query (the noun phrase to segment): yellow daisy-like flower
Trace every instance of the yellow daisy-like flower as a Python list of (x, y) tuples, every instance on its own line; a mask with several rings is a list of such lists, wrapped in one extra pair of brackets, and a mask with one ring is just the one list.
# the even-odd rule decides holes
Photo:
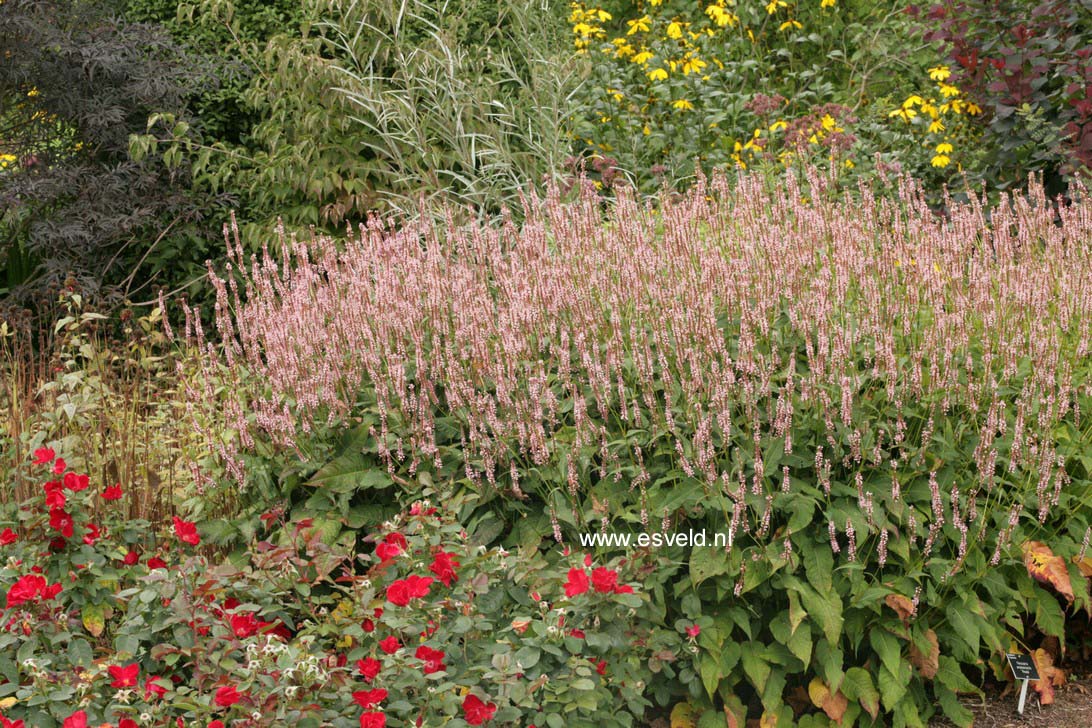
[(776, 132), (787, 128), (787, 123), (782, 120), (778, 120), (773, 123), (769, 128), (769, 132)]
[(918, 104), (925, 104), (926, 102), (919, 96), (915, 94), (908, 97), (902, 104), (902, 109), (909, 109)]
[(678, 110), (692, 110), (694, 107), (691, 102), (685, 99), (679, 99), (672, 103), (673, 107)]
[(644, 49), (643, 51), (636, 53), (631, 59), (632, 62), (637, 64), (644, 65), (648, 61), (654, 57), (654, 54)]
[(667, 36), (672, 39), (678, 39), (682, 37), (683, 33), (682, 25), (676, 21), (672, 21), (668, 26), (666, 32)]
[(613, 17), (610, 13), (602, 9), (598, 9), (594, 11), (599, 22), (606, 22), (612, 19)]
[(668, 79), (668, 72), (664, 69), (660, 68), (656, 68), (647, 74), (651, 81), (660, 81)]
[(0, 169), (7, 168), (9, 165), (17, 160), (17, 158), (15, 155), (7, 154), (0, 154)]
[(783, 0), (771, 0), (766, 6), (767, 13), (771, 15), (776, 13), (780, 7), (788, 7), (787, 3)]
[(930, 124), (927, 131), (930, 133), (938, 133), (944, 131), (944, 126), (942, 122), (938, 119), (934, 119)]
[(972, 102), (965, 102), (965, 110), (967, 114), (972, 115), (978, 115), (982, 113), (982, 109), (978, 106)]
[(821, 8), (831, 8), (836, 6), (836, 0), (821, 0)]
[(648, 124), (645, 124), (643, 127), (642, 132), (643, 130), (643, 135), (647, 135), (646, 136), (651, 134), (651, 130)]
[(779, 31), (783, 31), (787, 29), (792, 28), (799, 30), (803, 27), (801, 23), (795, 20), (791, 19), (784, 22), (779, 26)]
[(850, 159), (846, 159), (844, 163), (844, 166), (848, 169), (852, 169), (856, 166), (854, 162)]
[(941, 168), (946, 167), (950, 162), (950, 158), (946, 155), (938, 154), (933, 157), (930, 164), (934, 167)]
[(953, 151), (953, 147), (950, 143), (946, 142), (942, 142), (935, 147), (936, 153), (942, 155), (949, 154)]
[(824, 114), (821, 120), (822, 127), (826, 132), (837, 131), (843, 131), (837, 125), (835, 119), (829, 114)]
[(889, 117), (895, 117), (897, 116), (908, 122), (919, 114), (914, 110), (909, 108), (904, 108), (902, 109), (897, 109), (889, 113)]
[(692, 72), (700, 72), (707, 64), (703, 61), (695, 57), (684, 59), (683, 66), (683, 71), (684, 75), (688, 75)]
[(718, 5), (710, 5), (706, 8), (705, 12), (718, 27), (732, 26), (733, 27), (738, 20), (737, 16)]
[(956, 87), (942, 82), (938, 84), (942, 95), (947, 98), (958, 96), (961, 91)]
[(651, 18), (647, 14), (642, 17), (634, 20), (627, 21), (628, 28), (627, 35), (633, 35), (639, 32), (649, 32), (651, 25)]
[(946, 81), (951, 75), (951, 70), (946, 66), (942, 65), (928, 69), (929, 78), (935, 81)]

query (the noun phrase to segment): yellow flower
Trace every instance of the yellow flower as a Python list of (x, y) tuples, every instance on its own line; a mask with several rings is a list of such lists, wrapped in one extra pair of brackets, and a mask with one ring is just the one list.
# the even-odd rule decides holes
[(960, 90), (956, 87), (942, 82), (938, 84), (938, 85), (942, 95), (947, 98), (957, 96), (960, 94)]
[(602, 9), (597, 9), (599, 10), (594, 11), (599, 22), (605, 22), (611, 20), (613, 16), (608, 12)]
[(951, 73), (950, 69), (946, 66), (942, 65), (928, 69), (928, 73), (930, 78), (935, 81), (945, 81), (950, 77)]
[(15, 155), (7, 154), (0, 154), (0, 169), (7, 168), (9, 165), (17, 160), (17, 158)]
[(821, 0), (821, 8), (828, 8), (836, 6), (836, 0)]
[(671, 104), (675, 109), (682, 110), (693, 110), (693, 106), (692, 103), (685, 99), (678, 99)]
[(662, 0), (650, 0), (650, 5), (655, 6), (659, 6), (662, 2)]
[(838, 131), (842, 131), (842, 129), (838, 128), (834, 119), (830, 114), (824, 114), (821, 120), (821, 124), (825, 132)]
[(650, 135), (651, 131), (649, 125), (645, 124), (642, 131), (644, 135)]
[(788, 7), (787, 3), (783, 0), (771, 0), (766, 6), (767, 13), (771, 15), (777, 12), (778, 8), (783, 7)]
[(665, 80), (669, 77), (667, 71), (661, 68), (658, 68), (653, 70), (647, 74), (650, 80), (657, 81)]
[(723, 8), (717, 5), (710, 5), (706, 8), (705, 12), (718, 27), (722, 27), (729, 26), (733, 27), (738, 20), (737, 16)]
[(624, 99), (624, 94), (619, 90), (607, 87), (607, 92), (616, 102), (620, 102)]
[(942, 142), (935, 147), (935, 151), (941, 155), (949, 154), (953, 151), (953, 147), (950, 143), (946, 142)]
[(936, 133), (944, 131), (944, 127), (942, 122), (938, 119), (934, 119), (930, 124), (927, 131), (930, 133)]
[(915, 94), (910, 96), (903, 102), (902, 107), (904, 109), (909, 109), (917, 104), (925, 104), (926, 102), (919, 96)]
[(787, 128), (787, 123), (782, 120), (778, 120), (773, 123), (769, 128), (769, 132), (774, 132), (782, 130)]
[(947, 155), (938, 154), (932, 158), (931, 162), (931, 166), (940, 168), (945, 167), (950, 163), (950, 159)]
[(965, 110), (967, 114), (974, 115), (978, 115), (982, 113), (982, 109), (972, 102), (965, 102)]
[(647, 32), (650, 30), (651, 18), (647, 15), (644, 16), (635, 20), (631, 20), (627, 21), (629, 28), (627, 31), (627, 35), (633, 35), (638, 32)]
[(700, 72), (707, 64), (703, 61), (695, 57), (684, 59), (683, 66), (683, 72), (685, 76), (692, 72)]
[(31, 88), (27, 93), (27, 97), (32, 98), (33, 98), (39, 95), (39, 92), (37, 88)]
[(937, 107), (931, 102), (925, 102), (921, 104), (921, 112), (927, 114), (936, 120), (938, 113)]
[(818, 140), (817, 135), (813, 134), (808, 137), (808, 139), (809, 143), (813, 144), (817, 144)]
[(673, 21), (668, 25), (666, 33), (669, 38), (676, 39), (681, 38), (683, 33), (681, 24), (676, 21)]
[(917, 112), (910, 108), (905, 108), (901, 109), (897, 109), (889, 113), (889, 117), (895, 117), (897, 116), (908, 122), (917, 116)]
[(851, 169), (855, 167), (855, 163), (850, 159), (846, 159), (844, 163), (844, 165), (847, 169)]
[(779, 31), (783, 31), (789, 28), (802, 29), (802, 24), (795, 20), (791, 19), (782, 23), (779, 27)]
[(638, 64), (643, 65), (649, 60), (654, 57), (654, 54), (646, 50), (640, 52), (635, 54), (631, 59), (632, 62)]

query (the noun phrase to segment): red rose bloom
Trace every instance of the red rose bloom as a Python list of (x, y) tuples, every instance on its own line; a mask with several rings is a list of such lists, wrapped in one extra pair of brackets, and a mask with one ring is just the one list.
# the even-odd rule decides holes
[(74, 492), (79, 492), (85, 490), (89, 485), (89, 476), (85, 474), (78, 475), (70, 472), (65, 474), (63, 480), (64, 487)]
[(59, 458), (55, 461), (53, 468), (53, 474), (60, 474), (64, 472), (67, 467), (66, 463), (63, 459)]
[(383, 541), (377, 545), (375, 554), (383, 564), (393, 559), (405, 551), (407, 547), (407, 543), (405, 538), (400, 532), (393, 532), (386, 535)]
[(460, 566), (460, 562), (454, 559), (453, 554), (445, 552), (441, 550), (435, 554), (430, 570), (444, 585), (450, 587), (453, 582), (457, 581), (457, 575), (455, 570)]
[(435, 650), (424, 645), (420, 645), (416, 650), (414, 656), (425, 663), (422, 669), (425, 674), (429, 674), (446, 670), (446, 666), (443, 662), (445, 655), (444, 651)]
[(387, 600), (398, 606), (408, 606), (410, 599), (407, 583), (403, 580), (396, 580), (387, 586), (386, 594)]
[(364, 678), (366, 682), (372, 682), (381, 670), (382, 665), (380, 661), (374, 658), (368, 657), (357, 662), (357, 668)]
[(100, 531), (95, 524), (88, 524), (87, 529), (83, 538), (83, 542), (88, 545), (93, 545), (100, 537)]
[(9, 545), (17, 541), (18, 537), (16, 533), (10, 528), (5, 528), (0, 534), (0, 545)]
[(591, 582), (596, 592), (605, 593), (613, 593), (617, 585), (618, 572), (602, 567), (594, 568), (591, 574)]
[(45, 506), (51, 510), (64, 508), (67, 499), (59, 483), (55, 482), (50, 482), (45, 485)]
[(111, 686), (117, 688), (126, 688), (135, 686), (137, 684), (139, 672), (139, 663), (133, 663), (132, 665), (126, 666), (113, 665), (108, 668), (108, 672), (113, 679)]
[(127, 718), (121, 718), (118, 724), (118, 728), (139, 728), (139, 726), (134, 720)]
[(46, 585), (46, 581), (44, 577), (36, 574), (29, 574), (18, 579), (9, 589), (7, 596), (7, 607), (12, 608), (20, 605), (37, 597)]
[(86, 711), (80, 710), (72, 714), (63, 721), (63, 728), (87, 728), (88, 725)]
[(410, 575), (405, 579), (409, 593), (411, 598), (423, 598), (429, 594), (431, 583), (435, 580), (431, 577), (427, 577), (415, 575)]
[(401, 648), (401, 644), (395, 636), (390, 636), (380, 641), (379, 646), (382, 651), (387, 654), (393, 654)]
[(166, 568), (167, 566), (166, 562), (162, 559), (158, 557), (152, 557), (147, 560), (147, 565), (149, 569), (153, 569)]
[(196, 525), (192, 522), (185, 521), (174, 515), (173, 519), (175, 535), (182, 541), (195, 546), (200, 543), (200, 537), (196, 529)]
[(375, 623), (370, 618), (365, 618), (362, 622), (362, 628), (365, 633), (372, 633), (375, 629)]
[(388, 691), (380, 688), (364, 691), (356, 691), (352, 693), (353, 700), (361, 707), (366, 709), (370, 708), (386, 699), (388, 695)]
[(138, 563), (139, 559), (139, 554), (134, 550), (130, 550), (123, 559), (123, 563), (126, 565), (134, 565)]
[(219, 720), (214, 720), (208, 723), (207, 728), (225, 728), (223, 722)]
[(368, 712), (360, 715), (360, 728), (386, 728), (386, 718), (384, 713), (378, 712)]
[(105, 488), (102, 494), (102, 498), (108, 501), (117, 500), (122, 497), (122, 489), (119, 483)]
[(468, 694), (464, 700), (462, 706), (466, 722), (470, 725), (477, 726), (482, 724), (492, 719), (496, 711), (496, 705), (492, 702), (486, 703), (473, 694)]
[(74, 523), (72, 517), (66, 511), (59, 509), (55, 509), (50, 512), (50, 526), (65, 538), (71, 538), (74, 530)]
[(568, 572), (568, 578), (565, 587), (565, 595), (570, 598), (588, 591), (589, 587), (589, 580), (586, 572), (582, 569), (571, 568)]
[(10, 720), (1, 715), (0, 716), (0, 728), (25, 728), (25, 724), (22, 719), (14, 720)]
[(162, 698), (166, 693), (168, 689), (158, 682), (161, 678), (156, 676), (152, 676), (146, 679), (144, 686), (144, 695), (145, 701), (149, 701), (154, 698)]
[(239, 702), (242, 698), (242, 694), (239, 693), (234, 686), (224, 686), (217, 689), (214, 696), (214, 702), (217, 706), (224, 707), (229, 707)]
[(53, 461), (56, 455), (54, 450), (50, 448), (39, 448), (34, 451), (34, 459), (32, 463), (34, 465), (39, 465), (48, 463)]

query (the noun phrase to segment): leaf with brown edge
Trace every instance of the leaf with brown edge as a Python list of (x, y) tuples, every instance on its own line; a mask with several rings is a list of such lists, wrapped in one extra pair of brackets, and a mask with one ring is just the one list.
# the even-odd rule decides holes
[(687, 702), (682, 702), (675, 705), (670, 714), (670, 728), (696, 728), (696, 721), (694, 717), (694, 708)]
[(939, 668), (939, 644), (935, 630), (930, 629), (924, 634), (930, 645), (928, 654), (922, 652), (912, 640), (909, 650), (910, 661), (924, 678), (932, 680), (935, 676)]
[(1062, 557), (1054, 555), (1050, 548), (1044, 543), (1036, 541), (1030, 541), (1023, 544), (1024, 559), (1029, 575), (1042, 583), (1051, 585), (1071, 603), (1074, 599), (1074, 595), (1067, 567), (1065, 561)]
[(1048, 705), (1054, 703), (1054, 687), (1063, 685), (1065, 681), (1065, 672), (1053, 665), (1053, 658), (1049, 652), (1039, 647), (1031, 655), (1035, 663), (1040, 676), (1039, 680), (1032, 685), (1035, 691), (1039, 693), (1039, 701), (1041, 705)]
[(1086, 556), (1083, 558), (1079, 558), (1074, 555), (1073, 560), (1083, 577), (1092, 578), (1092, 556)]
[(901, 620), (905, 623), (916, 613), (916, 608), (913, 603), (912, 600), (900, 594), (893, 593), (887, 595), (884, 600), (886, 604), (896, 612)]
[(811, 682), (808, 687), (809, 696), (815, 706), (822, 709), (830, 719), (840, 724), (848, 707), (848, 699), (839, 691), (832, 694), (827, 686), (820, 678), (816, 677)]

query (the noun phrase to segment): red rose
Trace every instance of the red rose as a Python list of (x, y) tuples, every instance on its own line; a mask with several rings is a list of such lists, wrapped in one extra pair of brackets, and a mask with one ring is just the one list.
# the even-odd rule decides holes
[(100, 537), (100, 531), (95, 524), (88, 524), (87, 529), (83, 538), (83, 542), (88, 545), (93, 545)]
[(59, 458), (55, 461), (53, 468), (53, 474), (60, 474), (64, 472), (67, 467), (66, 463), (63, 459)]
[(112, 486), (109, 486), (103, 491), (102, 498), (108, 501), (117, 500), (122, 497), (122, 489), (119, 483)]
[(582, 569), (571, 568), (568, 572), (568, 578), (565, 587), (565, 592), (567, 597), (572, 597), (587, 592), (589, 588), (589, 580), (586, 572)]
[(139, 673), (139, 663), (133, 663), (132, 665), (126, 666), (113, 665), (108, 668), (108, 672), (113, 679), (111, 686), (117, 688), (126, 688), (136, 686)]
[(10, 720), (1, 715), (0, 716), (0, 728), (25, 728), (25, 724), (22, 719), (14, 720)]
[(630, 594), (634, 593), (633, 587), (629, 585), (621, 584), (614, 587), (614, 593), (619, 594)]
[(32, 463), (34, 465), (39, 465), (48, 463), (53, 461), (56, 455), (54, 450), (50, 448), (39, 448), (34, 451), (34, 459)]
[(423, 598), (429, 594), (431, 583), (435, 580), (431, 577), (414, 575), (410, 575), (405, 579), (409, 593), (411, 598)]
[(59, 582), (52, 585), (44, 586), (41, 590), (41, 598), (45, 601), (49, 601), (55, 598), (62, 590), (62, 586)]
[(224, 707), (229, 707), (242, 700), (242, 695), (238, 692), (234, 686), (224, 686), (217, 689), (214, 696), (214, 702), (217, 706)]
[[(225, 728), (224, 723), (219, 720), (213, 720), (208, 724), (207, 728)], [(178, 719), (181, 720), (181, 718)]]
[(395, 636), (390, 636), (380, 641), (379, 646), (382, 651), (387, 654), (393, 654), (401, 648), (401, 644)]
[(74, 524), (72, 517), (66, 511), (59, 509), (55, 509), (50, 512), (50, 526), (65, 538), (71, 538), (73, 534)]
[(149, 569), (167, 568), (166, 562), (162, 559), (158, 557), (152, 557), (147, 560), (147, 565)]
[(700, 626), (695, 624), (687, 627), (685, 631), (688, 637), (693, 638), (697, 638), (700, 634), (701, 630)]
[(72, 714), (63, 721), (63, 728), (87, 728), (88, 725), (86, 711), (80, 710)]
[(592, 563), (592, 558), (590, 554), (585, 554), (584, 559), (584, 564), (586, 567), (590, 567)]
[(372, 682), (381, 670), (382, 665), (380, 661), (374, 658), (368, 657), (357, 662), (357, 667), (359, 671), (363, 676), (366, 682)]
[(134, 720), (127, 718), (121, 718), (118, 724), (118, 728), (139, 728), (139, 726)]
[(375, 623), (370, 618), (365, 618), (362, 622), (362, 628), (365, 633), (372, 633), (375, 629)]
[(410, 597), (407, 583), (403, 580), (396, 580), (387, 586), (386, 594), (387, 600), (398, 606), (407, 606), (410, 601)]
[(163, 679), (156, 676), (152, 676), (146, 679), (144, 687), (145, 687), (144, 693), (145, 701), (149, 701), (153, 698), (161, 698), (166, 694), (167, 688), (160, 684), (157, 680)]
[(591, 581), (596, 592), (605, 593), (613, 593), (617, 585), (618, 572), (602, 567), (598, 567), (591, 572)]
[(496, 711), (496, 705), (491, 702), (487, 704), (473, 694), (468, 694), (464, 700), (462, 706), (466, 722), (471, 725), (476, 726), (480, 725), (492, 719)]
[(18, 537), (16, 533), (10, 528), (5, 528), (0, 534), (0, 545), (9, 545), (17, 541)]
[(388, 695), (388, 691), (380, 688), (364, 691), (356, 691), (352, 693), (353, 701), (362, 708), (370, 708), (386, 699)]
[(10, 608), (18, 606), (37, 597), (46, 586), (46, 579), (38, 574), (30, 574), (22, 577), (15, 582), (9, 589), (7, 596), (7, 607)]
[(596, 660), (590, 658), (592, 663), (595, 664), (597, 673), (601, 676), (605, 675), (607, 667), (607, 664), (605, 660)]
[(360, 715), (360, 728), (386, 728), (386, 718), (384, 713), (378, 712), (368, 712)]
[(195, 546), (200, 543), (200, 537), (196, 529), (196, 525), (192, 522), (185, 521), (174, 515), (173, 519), (175, 535), (182, 541)]
[(139, 554), (134, 550), (130, 550), (123, 559), (123, 563), (126, 565), (134, 565), (138, 563), (139, 559)]
[(375, 554), (383, 564), (393, 559), (405, 551), (407, 547), (407, 543), (405, 538), (400, 532), (393, 532), (386, 535), (383, 541), (377, 545)]
[(425, 674), (429, 674), (446, 670), (446, 667), (443, 662), (445, 658), (445, 653), (439, 650), (435, 650), (424, 645), (420, 645), (416, 650), (414, 656), (425, 663), (422, 669)]
[(45, 490), (45, 504), (50, 510), (61, 509), (65, 506), (67, 499), (59, 483), (54, 482), (46, 483)]
[(70, 472), (65, 474), (63, 480), (64, 487), (74, 492), (79, 492), (85, 490), (89, 485), (89, 476), (85, 474), (78, 475)]
[(450, 587), (453, 582), (457, 581), (457, 575), (455, 570), (460, 566), (460, 562), (454, 559), (453, 554), (445, 552), (441, 550), (435, 554), (430, 570), (444, 585)]

